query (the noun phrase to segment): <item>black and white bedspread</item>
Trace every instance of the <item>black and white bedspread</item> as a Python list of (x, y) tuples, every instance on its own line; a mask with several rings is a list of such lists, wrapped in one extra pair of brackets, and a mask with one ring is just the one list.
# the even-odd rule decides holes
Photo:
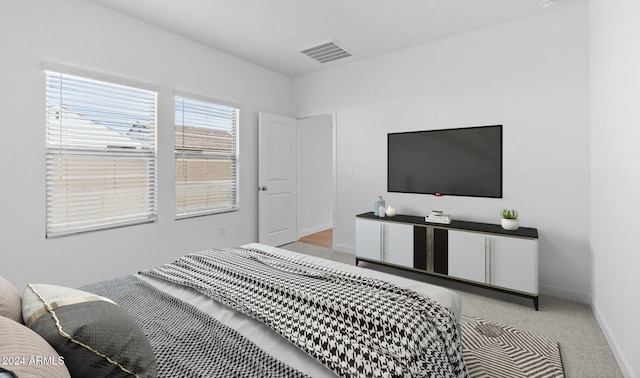
[(174, 262), (155, 269), (146, 270), (141, 273), (192, 288), (265, 324), (327, 367), (341, 377), (466, 377), (467, 373), (462, 354), (459, 333), (451, 310), (424, 296), (384, 281), (314, 265), (286, 257), (254, 249), (241, 247), (206, 251), (187, 255)]

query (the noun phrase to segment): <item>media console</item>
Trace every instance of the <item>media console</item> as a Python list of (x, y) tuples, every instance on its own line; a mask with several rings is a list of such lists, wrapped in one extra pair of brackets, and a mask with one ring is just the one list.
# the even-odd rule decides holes
[(424, 217), (402, 215), (380, 218), (370, 212), (356, 216), (356, 266), (361, 261), (391, 266), (490, 289), (532, 299), (537, 312), (538, 309), (538, 229), (522, 227), (514, 231), (505, 230), (499, 225), (454, 220), (449, 224), (431, 223), (425, 221)]

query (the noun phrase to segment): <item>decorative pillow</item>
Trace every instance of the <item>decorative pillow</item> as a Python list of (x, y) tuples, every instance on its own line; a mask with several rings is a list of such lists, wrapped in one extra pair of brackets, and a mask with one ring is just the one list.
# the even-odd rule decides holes
[[(54, 348), (35, 332), (25, 326), (5, 317), (0, 316), (0, 365), (8, 371), (13, 373), (19, 377), (65, 378), (69, 378), (70, 374), (65, 365), (65, 359), (58, 354)], [(1, 372), (0, 376), (11, 376), (6, 372)]]
[(21, 298), (17, 289), (9, 282), (0, 275), (0, 315), (16, 321), (22, 324), (21, 303)]
[(157, 377), (155, 358), (148, 340), (133, 317), (124, 309), (110, 299), (79, 290), (53, 285), (29, 284), (23, 295), (23, 317), (26, 325), (38, 333), (53, 346), (64, 359), (66, 366), (73, 377), (120, 377), (134, 375), (138, 377)]

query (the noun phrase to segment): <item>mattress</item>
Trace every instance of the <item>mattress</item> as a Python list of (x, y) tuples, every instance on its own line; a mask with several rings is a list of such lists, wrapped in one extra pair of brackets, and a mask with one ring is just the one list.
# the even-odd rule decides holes
[[(228, 326), (237, 331), (274, 357), (284, 362), (290, 366), (312, 377), (335, 377), (335, 374), (291, 343), (273, 331), (264, 324), (234, 310), (207, 297), (192, 289), (163, 280), (139, 274), (136, 276), (157, 288), (194, 306)], [(437, 286), (363, 268), (265, 245), (257, 243), (252, 243), (241, 246), (247, 248), (253, 248), (301, 260), (310, 263), (329, 268), (362, 275), (367, 277), (384, 280), (400, 287), (410, 289), (427, 296), (453, 311), (456, 320), (460, 318), (461, 310), (460, 298), (453, 291)]]

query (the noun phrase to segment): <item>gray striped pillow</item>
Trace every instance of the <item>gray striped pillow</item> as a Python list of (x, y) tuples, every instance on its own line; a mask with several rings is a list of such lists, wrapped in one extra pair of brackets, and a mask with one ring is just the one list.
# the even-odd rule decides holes
[(134, 376), (142, 378), (157, 376), (157, 372), (154, 353), (146, 336), (139, 327), (136, 321), (127, 311), (110, 299), (80, 290), (53, 285), (29, 284), (23, 295), (23, 316), (26, 325), (38, 333), (53, 346), (64, 359), (67, 367), (72, 376), (93, 378)]

